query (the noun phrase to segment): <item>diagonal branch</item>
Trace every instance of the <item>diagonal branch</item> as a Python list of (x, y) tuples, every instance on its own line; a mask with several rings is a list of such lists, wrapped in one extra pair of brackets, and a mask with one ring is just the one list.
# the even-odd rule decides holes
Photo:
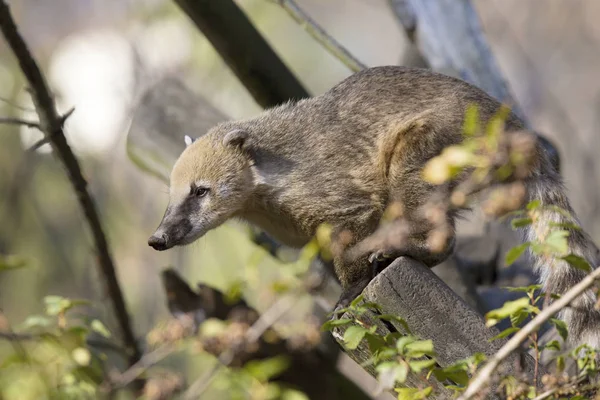
[(63, 129), (64, 122), (69, 113), (64, 116), (58, 114), (49, 88), (36, 62), (33, 58), (25, 42), (19, 33), (5, 1), (0, 0), (0, 28), (9, 46), (15, 55), (22, 71), (30, 85), (32, 96), (39, 119), (40, 128), (51, 145), (54, 152), (63, 164), (91, 231), (94, 239), (100, 270), (102, 276), (115, 313), (128, 355), (130, 364), (134, 364), (139, 359), (141, 354), (134, 337), (123, 295), (116, 274), (111, 254), (94, 201), (87, 189), (87, 183), (82, 174), (79, 163), (66, 140)]
[(491, 357), (485, 366), (481, 369), (477, 375), (471, 382), (466, 390), (457, 400), (468, 400), (472, 398), (487, 384), (498, 365), (520, 346), (521, 343), (528, 338), (530, 334), (537, 330), (542, 324), (548, 320), (555, 314), (567, 306), (592, 286), (600, 277), (600, 268), (597, 268), (588, 275), (564, 294), (559, 299), (554, 301), (551, 305), (545, 308), (533, 319), (520, 330), (507, 342), (498, 351), (495, 355)]
[(357, 59), (345, 48), (332, 37), (305, 12), (297, 4), (294, 0), (273, 0), (278, 4), (302, 27), (318, 42), (329, 52), (353, 72), (358, 72), (366, 68), (366, 65), (361, 62)]
[(31, 128), (35, 128), (41, 130), (40, 124), (38, 122), (16, 118), (4, 117), (0, 117), (0, 124), (19, 125), (23, 125)]
[(253, 97), (258, 104), (264, 108), (275, 106), (290, 100), (298, 100), (310, 96), (307, 91), (296, 77), (278, 56), (240, 8), (234, 0), (173, 0), (180, 7), (197, 26)]

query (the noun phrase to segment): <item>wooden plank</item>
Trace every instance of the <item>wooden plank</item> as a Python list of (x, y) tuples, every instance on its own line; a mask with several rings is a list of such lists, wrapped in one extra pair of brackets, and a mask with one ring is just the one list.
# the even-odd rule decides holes
[[(363, 293), (365, 300), (380, 305), (383, 314), (391, 314), (402, 318), (407, 324), (412, 334), (423, 340), (432, 340), (437, 357), (437, 362), (442, 367), (447, 366), (478, 353), (482, 353), (490, 357), (507, 341), (504, 339), (489, 341), (500, 332), (494, 327), (486, 327), (483, 317), (462, 299), (428, 268), (424, 264), (407, 257), (400, 257), (373, 279)], [(528, 377), (533, 378), (535, 361), (529, 354), (523, 352), (520, 356), (516, 354), (507, 359), (500, 369), (503, 373), (512, 374), (517, 372), (518, 365)], [(356, 350), (347, 353), (358, 363), (362, 363), (372, 355), (364, 344)], [(447, 398), (448, 391), (436, 389), (438, 399)], [(397, 323), (392, 323), (394, 331), (403, 333), (403, 327)], [(412, 380), (406, 383), (418, 386), (421, 382)], [(384, 334), (390, 332), (389, 327), (382, 328)], [(367, 368), (368, 373), (374, 374), (374, 370)], [(339, 342), (342, 334), (336, 335)], [(371, 316), (370, 321), (376, 320)]]

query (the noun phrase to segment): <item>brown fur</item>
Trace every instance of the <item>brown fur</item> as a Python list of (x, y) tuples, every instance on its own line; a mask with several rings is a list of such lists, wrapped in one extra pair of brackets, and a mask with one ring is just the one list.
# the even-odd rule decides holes
[[(285, 244), (297, 247), (307, 243), (321, 223), (333, 225), (335, 235), (347, 230), (352, 232), (352, 244), (372, 234), (390, 201), (398, 200), (404, 205), (404, 215), (415, 228), (405, 246), (397, 253), (417, 258), (431, 267), (442, 261), (453, 251), (453, 231), (445, 249), (440, 254), (429, 250), (426, 239), (431, 226), (416, 210), (431, 197), (434, 187), (421, 179), (422, 166), (447, 146), (461, 142), (463, 118), (468, 107), (475, 103), (484, 122), (498, 111), (500, 104), (482, 91), (462, 81), (425, 70), (400, 67), (376, 67), (354, 74), (322, 95), (270, 109), (251, 119), (220, 124), (188, 147), (174, 167), (171, 179), (171, 204), (155, 237), (166, 237), (164, 247), (188, 243), (232, 217), (239, 217), (259, 226)], [(529, 183), (530, 197), (570, 209), (558, 175), (553, 169), (543, 148), (538, 145), (537, 172)], [(345, 289), (340, 301), (343, 305), (360, 293), (373, 276), (365, 256), (351, 262), (339, 256), (335, 261), (335, 271)], [(562, 292), (582, 278), (581, 274), (564, 265), (560, 272), (545, 273), (547, 286)], [(584, 234), (576, 234), (571, 238), (572, 247), (594, 264), (598, 261), (593, 243)], [(211, 186), (211, 194), (197, 202), (185, 199), (190, 196), (190, 186), (199, 182)], [(505, 128), (511, 132), (523, 129), (523, 123), (513, 114), (509, 114)], [(181, 225), (181, 218), (187, 218), (193, 230), (183, 234), (176, 227)], [(228, 135), (231, 131), (245, 133), (231, 141)], [(587, 302), (584, 315), (596, 315)], [(579, 323), (571, 323), (581, 332), (589, 328)], [(447, 215), (453, 228), (454, 215)]]

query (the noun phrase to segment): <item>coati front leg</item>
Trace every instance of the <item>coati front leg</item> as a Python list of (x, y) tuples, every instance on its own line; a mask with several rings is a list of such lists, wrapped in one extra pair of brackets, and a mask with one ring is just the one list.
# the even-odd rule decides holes
[(370, 282), (373, 277), (373, 269), (370, 267), (369, 256), (365, 255), (349, 262), (344, 256), (335, 257), (334, 262), (335, 272), (342, 286), (342, 292), (334, 310), (333, 318), (337, 318), (337, 313), (340, 309), (348, 307), (353, 300), (360, 295)]
[(455, 240), (453, 231), (452, 231), (442, 249), (431, 249), (428, 230), (407, 238), (401, 248), (376, 250), (349, 262), (341, 257), (335, 260), (335, 270), (342, 286), (342, 292), (333, 312), (346, 307), (356, 298), (360, 295), (374, 277), (381, 272), (397, 258), (402, 256), (409, 257), (421, 262), (431, 268), (446, 260), (453, 253)]
[[(375, 239), (376, 246), (357, 254), (357, 257), (346, 257), (335, 260), (335, 269), (342, 285), (343, 290), (335, 310), (347, 307), (366, 287), (372, 279), (390, 264), (395, 259), (402, 256), (413, 258), (431, 268), (446, 260), (453, 252), (455, 244), (455, 229), (454, 216), (451, 212), (442, 217), (442, 224), (431, 222), (423, 213), (423, 209), (418, 204), (425, 205), (425, 200), (433, 191), (431, 187), (420, 180), (413, 183), (412, 188), (418, 188), (418, 192), (412, 191), (408, 192), (399, 200), (407, 206), (400, 221), (390, 223), (407, 223), (409, 232), (405, 240), (386, 240), (385, 236), (391, 233), (383, 227), (372, 234)], [(438, 235), (439, 240), (431, 240), (434, 233)], [(397, 242), (393, 246), (387, 244)]]

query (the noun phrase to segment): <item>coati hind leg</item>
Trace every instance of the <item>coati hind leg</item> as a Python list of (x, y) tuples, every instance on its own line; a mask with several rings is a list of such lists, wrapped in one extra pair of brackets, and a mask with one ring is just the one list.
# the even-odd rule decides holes
[[(442, 185), (434, 185), (424, 180), (422, 174), (423, 168), (429, 160), (441, 153), (444, 148), (462, 141), (462, 135), (450, 130), (437, 130), (425, 122), (421, 122), (406, 132), (387, 161), (387, 176), (390, 200), (388, 206), (395, 206), (397, 214), (396, 220), (389, 223), (404, 224), (402, 239), (393, 237), (388, 240), (381, 238), (382, 248), (373, 251), (372, 259), (390, 258), (394, 259), (400, 256), (410, 257), (423, 263), (430, 268), (442, 262), (453, 253), (455, 242), (455, 211), (449, 211), (444, 206), (444, 200), (448, 199), (458, 180)], [(385, 229), (383, 225), (375, 234), (384, 236)], [(389, 248), (385, 248), (386, 244), (390, 244)]]

